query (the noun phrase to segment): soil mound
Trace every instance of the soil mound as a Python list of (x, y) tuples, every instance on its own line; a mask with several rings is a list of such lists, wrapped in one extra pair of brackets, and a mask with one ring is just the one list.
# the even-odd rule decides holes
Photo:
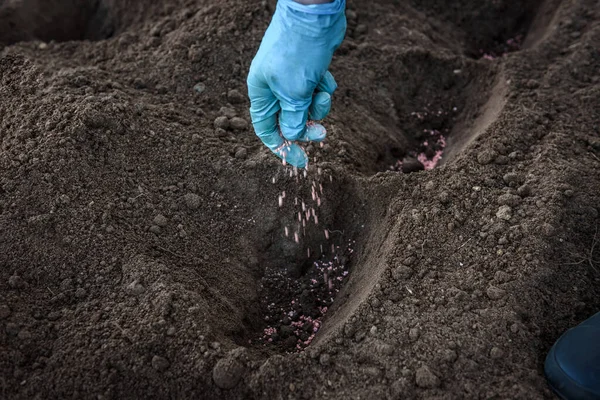
[(312, 165), (306, 173), (282, 166), (258, 141), (249, 122), (245, 83), (247, 70), (273, 12), (275, 2), (180, 0), (164, 3), (147, 0), (5, 0), (0, 2), (0, 289), (0, 398), (44, 398), (371, 399), (438, 398), (551, 398), (541, 371), (545, 354), (560, 333), (600, 309), (599, 205), (600, 201), (600, 52), (600, 17), (595, 1), (527, 1), (518, 7), (505, 0), (444, 2), (432, 0), (348, 2), (348, 34), (330, 69), (339, 83), (324, 146), (307, 146)]

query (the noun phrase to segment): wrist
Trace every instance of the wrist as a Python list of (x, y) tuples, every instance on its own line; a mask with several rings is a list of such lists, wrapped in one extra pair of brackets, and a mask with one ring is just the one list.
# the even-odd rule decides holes
[(296, 2), (305, 5), (311, 5), (327, 3), (331, 3), (335, 1), (336, 0), (293, 0)]

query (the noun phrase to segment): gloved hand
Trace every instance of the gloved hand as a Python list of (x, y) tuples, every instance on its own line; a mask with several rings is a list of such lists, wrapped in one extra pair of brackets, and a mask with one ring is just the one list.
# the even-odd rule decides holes
[(307, 124), (309, 116), (313, 120), (321, 120), (328, 114), (331, 107), (331, 96), (338, 86), (328, 69), (334, 52), (342, 42), (346, 29), (345, 0), (335, 0), (329, 3), (309, 5), (300, 4), (292, 0), (279, 0), (276, 11), (263, 39), (260, 47), (251, 65), (247, 83), (251, 105), (250, 112), (255, 132), (267, 147), (286, 162), (296, 167), (305, 167), (309, 159), (302, 148), (294, 142), (322, 141), (327, 133), (321, 124)]

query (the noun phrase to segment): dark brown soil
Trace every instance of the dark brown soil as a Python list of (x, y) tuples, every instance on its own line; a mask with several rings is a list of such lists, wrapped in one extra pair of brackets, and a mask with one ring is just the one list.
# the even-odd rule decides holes
[[(262, 399), (552, 398), (543, 376), (543, 358), (559, 334), (600, 309), (599, 205), (600, 201), (600, 16), (596, 1), (510, 1), (348, 0), (348, 35), (330, 67), (339, 84), (324, 147), (308, 146), (312, 165), (306, 176), (285, 168), (258, 142), (249, 123), (245, 84), (247, 70), (273, 12), (274, 1), (79, 1), (3, 0), (0, 9), (0, 399), (149, 398)], [(417, 171), (442, 149), (440, 137), (447, 143), (437, 169), (407, 173), (399, 172), (398, 161)]]

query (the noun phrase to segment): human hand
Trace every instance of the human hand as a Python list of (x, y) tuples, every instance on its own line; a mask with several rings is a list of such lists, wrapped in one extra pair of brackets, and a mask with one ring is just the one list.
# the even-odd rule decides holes
[(302, 147), (293, 142), (323, 141), (327, 132), (321, 124), (307, 124), (309, 116), (312, 120), (321, 120), (329, 113), (331, 106), (331, 96), (338, 86), (328, 69), (334, 52), (341, 43), (346, 29), (345, 0), (335, 0), (330, 3), (310, 5), (303, 5), (290, 0), (279, 0), (276, 11), (251, 66), (247, 81), (251, 104), (250, 113), (256, 134), (271, 151), (288, 163), (296, 167), (306, 167), (308, 158)]

